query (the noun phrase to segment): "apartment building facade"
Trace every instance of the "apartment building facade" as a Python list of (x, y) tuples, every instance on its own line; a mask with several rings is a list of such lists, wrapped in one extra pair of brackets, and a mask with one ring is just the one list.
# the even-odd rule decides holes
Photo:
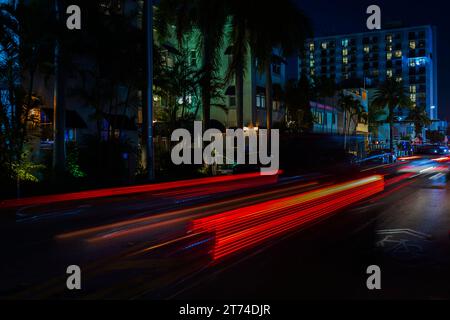
[(323, 77), (333, 78), (338, 83), (350, 82), (358, 79), (361, 85), (369, 89), (374, 87), (388, 79), (393, 79), (397, 81), (402, 81), (409, 94), (411, 99), (415, 105), (425, 107), (430, 119), (438, 120), (437, 56), (436, 47), (436, 31), (435, 27), (428, 25), (415, 27), (376, 30), (368, 32), (315, 38), (307, 41), (305, 45), (304, 57), (298, 59), (298, 65), (295, 71), (299, 75), (303, 72), (309, 76), (318, 78)]
[[(249, 53), (246, 62), (244, 75), (243, 94), (243, 120), (244, 126), (266, 127), (266, 74), (259, 71), (257, 59), (252, 55), (251, 48), (247, 48)], [(225, 30), (225, 35), (222, 46), (219, 50), (219, 59), (217, 71), (215, 76), (221, 81), (219, 92), (219, 96), (212, 99), (211, 104), (211, 119), (219, 122), (226, 127), (237, 127), (236, 95), (235, 82), (233, 78), (228, 81), (225, 81), (232, 59), (231, 43), (227, 37), (229, 30)], [(285, 113), (284, 103), (282, 98), (286, 83), (287, 62), (279, 49), (273, 48), (271, 74), (273, 86), (273, 113), (272, 118), (274, 123), (283, 121)], [(200, 36), (195, 32), (187, 36), (184, 42), (184, 48), (179, 48), (178, 42), (174, 39), (157, 40), (158, 46), (163, 47), (168, 57), (164, 59), (170, 65), (180, 51), (188, 51), (190, 67), (200, 70), (202, 62), (202, 56), (196, 40)], [(201, 120), (201, 113), (197, 113), (198, 120)], [(156, 101), (158, 107), (165, 107), (157, 101)]]

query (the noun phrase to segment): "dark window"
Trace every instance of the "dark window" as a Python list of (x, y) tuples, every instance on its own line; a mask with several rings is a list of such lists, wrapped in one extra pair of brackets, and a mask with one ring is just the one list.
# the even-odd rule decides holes
[(120, 13), (124, 12), (122, 10), (123, 7), (122, 4), (122, 0), (104, 0), (100, 1), (99, 5), (101, 9), (106, 14), (116, 13)]
[(277, 75), (280, 75), (281, 73), (281, 64), (279, 63), (273, 63), (272, 66), (272, 72)]

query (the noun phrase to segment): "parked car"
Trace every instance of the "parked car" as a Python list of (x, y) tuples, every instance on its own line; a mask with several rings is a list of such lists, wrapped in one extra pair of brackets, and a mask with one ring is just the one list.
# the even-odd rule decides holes
[(448, 147), (444, 146), (434, 145), (423, 145), (425, 146), (420, 146), (416, 148), (416, 152), (415, 153), (416, 155), (431, 156), (435, 156), (450, 155), (450, 151)]

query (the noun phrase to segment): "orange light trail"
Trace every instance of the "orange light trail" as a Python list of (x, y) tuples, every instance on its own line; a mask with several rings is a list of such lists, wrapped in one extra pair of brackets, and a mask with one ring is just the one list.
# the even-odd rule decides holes
[(235, 253), (249, 248), (268, 239), (275, 237), (332, 213), (347, 206), (378, 193), (384, 191), (384, 178), (378, 175), (373, 176), (316, 190), (293, 196), (272, 200), (259, 204), (253, 205), (198, 219), (193, 221), (190, 227), (190, 232), (212, 232), (215, 236), (215, 244), (211, 253), (214, 260), (220, 259)]
[(412, 160), (421, 159), (421, 157), (419, 156), (410, 156), (408, 157), (402, 157), (397, 159), (400, 161), (405, 161)]
[(441, 157), (439, 158), (433, 159), (433, 161), (440, 162), (440, 163), (444, 162), (448, 162), (450, 161), (450, 157)]
[[(278, 190), (274, 190), (255, 195), (242, 196), (236, 199), (219, 201), (212, 204), (207, 204), (190, 208), (182, 209), (154, 215), (147, 217), (136, 218), (100, 226), (74, 231), (64, 233), (56, 236), (57, 240), (67, 240), (82, 237), (87, 237), (97, 233), (106, 233), (106, 234), (95, 236), (88, 240), (89, 244), (105, 240), (109, 240), (126, 236), (139, 232), (145, 231), (149, 231), (172, 224), (187, 222), (194, 218), (192, 214), (203, 216), (215, 210), (225, 211), (223, 208), (251, 201), (255, 201), (255, 199), (271, 197), (277, 194)], [(303, 188), (316, 186), (319, 182), (310, 182), (283, 189), (285, 191), (294, 190), (298, 188)]]

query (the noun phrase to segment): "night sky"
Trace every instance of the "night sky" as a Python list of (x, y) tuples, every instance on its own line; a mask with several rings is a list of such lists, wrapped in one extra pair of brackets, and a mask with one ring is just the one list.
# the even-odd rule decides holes
[(404, 27), (424, 25), (431, 24), (437, 27), (438, 64), (439, 112), (440, 117), (450, 121), (450, 92), (449, 88), (450, 80), (450, 4), (442, 0), (429, 0), (425, 1), (411, 0), (392, 0), (388, 1), (358, 0), (295, 0), (313, 22), (315, 36), (323, 36), (346, 33), (363, 32), (368, 31), (366, 27), (366, 20), (368, 16), (365, 12), (369, 5), (375, 4), (380, 6), (382, 14), (382, 23), (397, 22), (402, 22)]

